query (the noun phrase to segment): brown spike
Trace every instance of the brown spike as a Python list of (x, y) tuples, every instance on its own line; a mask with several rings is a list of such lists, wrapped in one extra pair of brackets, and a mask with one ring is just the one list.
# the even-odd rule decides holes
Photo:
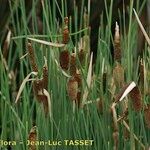
[(38, 68), (35, 60), (35, 56), (33, 48), (30, 42), (29, 44), (28, 42), (27, 47), (29, 55), (30, 64), (32, 68), (32, 69), (34, 72), (38, 72)]
[(48, 88), (48, 68), (49, 67), (45, 66), (43, 68), (43, 79), (42, 80), (43, 84), (43, 88), (47, 90)]
[(144, 111), (144, 113), (145, 123), (148, 128), (150, 128), (150, 104), (148, 104)]
[(138, 86), (134, 87), (132, 91), (129, 93), (132, 101), (133, 107), (135, 111), (140, 111), (142, 108), (142, 100), (141, 93), (138, 87), (136, 87)]
[(73, 76), (77, 74), (76, 60), (76, 56), (73, 54), (72, 53), (70, 60), (70, 66), (69, 70), (70, 68), (69, 72), (70, 70), (70, 75)]
[(124, 70), (121, 64), (117, 62), (116, 65), (113, 70), (113, 76), (115, 84), (117, 87), (122, 87), (124, 84)]
[(61, 52), (60, 55), (59, 59), (61, 68), (65, 70), (68, 70), (69, 66), (70, 59), (70, 55), (68, 51), (66, 50), (65, 50)]
[(79, 109), (81, 105), (81, 92), (80, 90), (77, 94), (77, 100), (76, 98), (75, 102), (78, 107)]
[(140, 75), (139, 78), (140, 87), (142, 95), (144, 94), (144, 89), (145, 91), (144, 87), (144, 84), (145, 80), (144, 82), (145, 74), (145, 70), (144, 65), (142, 60), (141, 58), (139, 69), (140, 73), (138, 74)]
[(65, 26), (63, 30), (63, 44), (67, 44), (69, 40), (69, 36), (68, 23), (68, 18), (67, 16), (64, 20), (65, 24)]
[(102, 115), (103, 111), (103, 106), (104, 108), (102, 99), (99, 99), (96, 104), (97, 106), (98, 113), (99, 111)]
[(142, 59), (140, 62), (140, 81), (142, 85), (144, 82), (144, 65)]
[(82, 85), (82, 81), (81, 74), (76, 74), (75, 73), (74, 78), (78, 83), (78, 86), (81, 87)]
[[(43, 92), (45, 88), (45, 86), (48, 87), (47, 86), (46, 82), (47, 79), (42, 80), (44, 79), (41, 80), (35, 80), (33, 83), (34, 94), (38, 102), (43, 104), (44, 109), (46, 116), (48, 113), (48, 102), (47, 97)], [(46, 85), (45, 85), (43, 84), (46, 84)]]
[(103, 89), (104, 93), (106, 91), (107, 79), (107, 73), (105, 71), (102, 76)]
[(38, 98), (41, 99), (41, 103), (43, 104), (45, 115), (47, 115), (49, 110), (48, 107), (48, 103), (47, 96), (43, 94), (42, 95), (38, 95)]
[[(28, 139), (29, 139), (29, 141), (34, 143), (35, 141), (36, 143), (37, 137), (37, 131), (36, 126), (35, 126), (31, 128)], [(34, 144), (29, 146), (30, 150), (36, 150), (36, 145)]]
[(114, 60), (120, 62), (121, 60), (121, 50), (120, 37), (119, 30), (119, 26), (116, 21), (115, 33), (114, 40)]
[(42, 93), (43, 91), (43, 81), (41, 80), (36, 80), (33, 82), (33, 86), (34, 94), (39, 102), (41, 102), (41, 98), (38, 97), (39, 93)]
[(83, 49), (81, 49), (78, 54), (78, 57), (81, 64), (83, 64), (83, 63), (85, 59), (85, 53)]
[(73, 78), (75, 77), (71, 77), (68, 82), (67, 85), (67, 89), (68, 95), (71, 100), (76, 100), (77, 99), (78, 87), (78, 82)]

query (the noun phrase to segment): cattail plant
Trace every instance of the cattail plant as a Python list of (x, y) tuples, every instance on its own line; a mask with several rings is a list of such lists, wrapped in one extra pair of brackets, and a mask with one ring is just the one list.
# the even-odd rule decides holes
[(120, 39), (119, 26), (117, 22), (116, 23), (115, 31), (114, 42), (114, 60), (118, 62), (121, 62), (121, 48)]
[(147, 104), (147, 105), (144, 110), (144, 113), (145, 123), (148, 128), (150, 128), (150, 104)]
[(70, 75), (72, 76), (76, 75), (77, 71), (76, 60), (76, 56), (73, 52), (71, 55), (70, 63), (69, 66), (70, 64), (69, 69)]
[(144, 88), (145, 84), (145, 69), (144, 60), (141, 59), (140, 61), (139, 70), (139, 82), (142, 95), (144, 94), (145, 88), (144, 90), (145, 86)]
[(68, 81), (67, 86), (67, 90), (69, 98), (74, 101), (77, 99), (78, 89), (78, 84), (77, 80), (73, 77), (71, 77)]
[[(122, 100), (122, 97), (125, 92), (130, 85), (130, 83), (128, 84), (126, 84), (123, 86), (118, 94), (116, 94), (115, 99), (115, 103), (116, 103)], [(127, 92), (127, 94), (128, 94), (128, 93)]]
[(140, 75), (139, 80), (140, 78), (140, 82), (143, 86), (145, 76), (144, 69), (145, 69), (144, 66), (143, 60), (141, 58), (140, 63), (140, 68), (139, 66)]
[(79, 52), (78, 53), (78, 57), (81, 64), (83, 64), (84, 63), (85, 53), (83, 49), (81, 48)]
[[(44, 94), (44, 90), (47, 90), (48, 88), (48, 68), (46, 59), (45, 58), (45, 63), (43, 67), (43, 78), (41, 79), (36, 78), (35, 82), (34, 80), (33, 82), (33, 86), (34, 94), (38, 102), (42, 103), (44, 108), (45, 114), (47, 114), (49, 110), (48, 109), (48, 99), (46, 95)], [(31, 43), (28, 43), (28, 50), (30, 62), (31, 66), (33, 71), (38, 72), (38, 68), (35, 60), (34, 50), (33, 49)]]
[(43, 77), (42, 81), (43, 83), (43, 87), (44, 89), (48, 90), (48, 68), (46, 60), (47, 61), (46, 59), (45, 62), (45, 63), (43, 67)]
[[(36, 142), (37, 138), (37, 129), (35, 125), (34, 127), (32, 127), (29, 133), (28, 140), (33, 143)], [(30, 150), (36, 150), (36, 145), (35, 144), (31, 144), (29, 147)]]
[(78, 107), (78, 109), (81, 105), (81, 93), (82, 95), (81, 91), (82, 85), (82, 80), (80, 74), (75, 74), (77, 75), (73, 76), (68, 80), (67, 85), (67, 92), (70, 99), (74, 102), (75, 102), (75, 103)]
[(73, 76), (78, 83), (78, 84), (79, 89), (82, 85), (82, 78), (80, 73), (77, 73)]
[(134, 110), (136, 111), (140, 111), (142, 108), (142, 100), (141, 93), (138, 87), (136, 87), (138, 86), (134, 87), (132, 91), (130, 92), (130, 96)]
[(78, 107), (79, 109), (81, 105), (81, 93), (82, 95), (81, 91), (78, 91), (76, 100), (75, 101), (75, 102)]
[(96, 106), (99, 113), (100, 111), (101, 115), (103, 112), (103, 108), (104, 110), (103, 106), (104, 108), (103, 104), (104, 106), (102, 98), (99, 98), (96, 102)]
[(114, 82), (116, 86), (116, 87), (120, 87), (121, 88), (124, 84), (124, 70), (121, 64), (117, 62), (116, 62), (115, 66), (113, 70), (113, 74)]
[(132, 102), (133, 107), (135, 111), (140, 111), (142, 108), (142, 100), (141, 93), (137, 85), (133, 82), (132, 82), (128, 84), (123, 87), (120, 92), (116, 95), (115, 100), (116, 104), (118, 101), (122, 101), (124, 98), (125, 97), (129, 94), (130, 98)]
[(69, 50), (65, 50), (61, 52), (59, 58), (61, 68), (65, 70), (68, 70), (69, 66), (70, 59), (70, 55), (68, 51)]
[(103, 91), (105, 94), (107, 83), (107, 72), (104, 72), (102, 76), (102, 79)]
[(33, 48), (30, 42), (29, 44), (28, 42), (27, 47), (29, 56), (29, 60), (33, 71), (36, 72), (38, 72), (38, 68), (36, 62)]
[(67, 44), (69, 41), (69, 35), (68, 22), (68, 17), (65, 17), (64, 22), (65, 25), (63, 31), (63, 39), (62, 43), (65, 44)]

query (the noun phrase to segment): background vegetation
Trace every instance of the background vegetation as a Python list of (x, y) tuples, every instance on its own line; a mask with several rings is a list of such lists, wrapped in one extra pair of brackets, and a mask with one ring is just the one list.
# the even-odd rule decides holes
[[(134, 6), (139, 16), (144, 8), (145, 0), (142, 4), (137, 0), (135, 6), (131, 0), (127, 8), (127, 12), (116, 10), (113, 9), (113, 0), (108, 3), (104, 0), (104, 12), (101, 16), (98, 37), (98, 42), (97, 53), (94, 52), (94, 61), (90, 53), (90, 30), (89, 26), (90, 2), (86, 10), (84, 7), (84, 0), (82, 1), (80, 15), (78, 15), (78, 8), (74, 6), (72, 15), (75, 17), (69, 17), (69, 41), (64, 47), (58, 48), (58, 45), (63, 42), (64, 34), (62, 34), (65, 27), (64, 19), (67, 15), (67, 1), (61, 0), (62, 5), (58, 5), (57, 1), (50, 1), (46, 0), (41, 2), (40, 8), (41, 12), (37, 12), (37, 8), (38, 1), (32, 1), (32, 9), (28, 10), (25, 6), (25, 1), (22, 0), (14, 4), (15, 1), (9, 3), (10, 8), (10, 18), (9, 20), (10, 26), (8, 30), (11, 35), (10, 41), (5, 42), (1, 42), (0, 55), (0, 71), (1, 75), (0, 104), (0, 139), (5, 140), (14, 140), (18, 142), (22, 141), (25, 143), (14, 146), (1, 146), (2, 149), (25, 150), (29, 148), (24, 141), (31, 138), (31, 128), (36, 127), (33, 140), (40, 140), (89, 139), (95, 140), (92, 146), (44, 146), (37, 146), (37, 149), (77, 150), (78, 149), (83, 150), (120, 149), (148, 149), (150, 142), (149, 118), (150, 114), (149, 105), (150, 101), (149, 88), (150, 50), (147, 44), (143, 47), (143, 52), (141, 56), (137, 51), (138, 40), (138, 24), (134, 18), (133, 9)], [(48, 101), (48, 96), (39, 100), (33, 91), (34, 81), (28, 82), (23, 86), (21, 95), (16, 104), (15, 102), (21, 83), (25, 81), (25, 77), (30, 73), (34, 71), (27, 46), (27, 42), (31, 42), (38, 68), (38, 76), (31, 75), (30, 79), (37, 80), (42, 78), (42, 69), (45, 63), (44, 56), (47, 60), (48, 74), (48, 86), (47, 90), (50, 96), (51, 106), (41, 101)], [(127, 102), (127, 110), (118, 101), (115, 109), (117, 114), (117, 119), (125, 114), (124, 118), (117, 122), (117, 128), (116, 130), (112, 107), (111, 107), (117, 96), (125, 85), (135, 81), (138, 93), (133, 93), (134, 96), (127, 96), (123, 101)], [(66, 71), (61, 66), (61, 61), (66, 61), (66, 57), (60, 60), (61, 51), (68, 50), (70, 55), (76, 51), (76, 56), (75, 67), (80, 75), (81, 80), (81, 87), (75, 78), (75, 85), (70, 86), (70, 79), (74, 78), (74, 74), (70, 73), (71, 68)], [(120, 47), (119, 51), (115, 52), (114, 33), (112, 31), (112, 23), (114, 10), (120, 17), (119, 21), (120, 32)], [(46, 45), (29, 40), (28, 38), (40, 39), (54, 43), (59, 43), (56, 47)], [(77, 90), (81, 92), (81, 97), (72, 99), (72, 95), (76, 95)], [(138, 112), (134, 107), (132, 100), (137, 104), (139, 100)], [(49, 108), (48, 114), (44, 109), (43, 105)], [(83, 54), (80, 60), (79, 55), (82, 48)], [(114, 55), (118, 53), (120, 54), (118, 60)], [(78, 20), (80, 20), (80, 28), (78, 28)], [(27, 53), (29, 54), (26, 57), (20, 58)], [(3, 34), (3, 41), (7, 38)], [(111, 47), (114, 47), (114, 52), (112, 53)], [(38, 13), (40, 13), (40, 18), (38, 18)], [(59, 17), (59, 22), (55, 19)], [(126, 13), (129, 15), (127, 20)], [(32, 150), (36, 147), (30, 147)], [(94, 65), (91, 67), (90, 62)], [(67, 64), (71, 65), (71, 61)], [(126, 115), (124, 111), (128, 112)]]

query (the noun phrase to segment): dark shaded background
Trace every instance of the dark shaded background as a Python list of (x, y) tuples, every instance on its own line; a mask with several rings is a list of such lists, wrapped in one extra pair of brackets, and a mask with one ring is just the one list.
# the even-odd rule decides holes
[[(90, 37), (91, 43), (90, 43), (92, 51), (94, 51), (95, 56), (96, 55), (97, 47), (98, 35), (98, 31), (100, 24), (100, 16), (103, 12), (104, 19), (104, 23), (105, 25), (107, 24), (106, 13), (105, 9), (104, 0), (91, 0), (90, 17), (90, 21), (91, 33)], [(0, 0), (0, 42), (2, 46), (6, 33), (7, 30), (10, 25), (10, 9), (9, 0)], [(123, 12), (123, 8), (125, 8), (126, 16), (127, 23), (128, 21), (129, 15), (127, 11), (127, 7), (129, 6), (130, 2), (130, 0), (115, 0), (113, 3), (112, 25), (112, 32), (114, 32), (114, 28), (115, 22), (120, 20), (119, 18), (118, 11), (119, 8), (120, 12)], [(37, 18), (39, 19), (38, 23), (39, 27), (39, 33), (43, 34), (42, 33), (42, 23), (41, 19), (42, 13), (42, 9), (40, 1), (39, 2), (37, 5), (37, 11), (36, 9)], [(148, 25), (147, 20), (148, 22), (147, 15), (147, 11), (146, 4), (140, 16), (140, 17), (145, 28)], [(139, 33), (138, 40), (139, 46), (137, 46), (139, 50), (138, 51), (140, 54), (142, 50), (144, 45), (144, 39), (142, 34), (140, 30), (139, 29)], [(68, 12), (68, 16), (72, 16), (73, 18), (74, 6), (74, 2), (73, 0), (69, 0), (68, 2), (67, 0)], [(32, 0), (25, 0), (25, 4), (27, 15), (28, 16), (32, 8)], [(17, 9), (20, 9), (16, 6), (18, 6), (18, 1), (16, 0), (12, 1), (11, 0), (11, 4), (14, 9), (11, 10), (14, 11)], [(76, 4), (78, 8), (79, 11), (78, 18), (80, 18), (80, 14), (81, 6), (82, 1), (78, 0), (76, 0)], [(58, 10), (56, 10), (57, 18), (58, 20), (60, 17), (60, 15)], [(88, 0), (85, 0), (85, 6), (87, 9), (88, 4)], [(61, 9), (61, 0), (57, 1)], [(29, 21), (29, 26), (32, 32), (32, 25)], [(108, 7), (110, 4), (110, 0), (108, 0), (107, 3)], [(80, 20), (78, 20), (78, 29), (79, 28)], [(140, 3), (141, 5), (143, 1), (141, 0)], [(134, 3), (136, 2), (135, 0)], [(21, 15), (20, 18), (21, 20)]]

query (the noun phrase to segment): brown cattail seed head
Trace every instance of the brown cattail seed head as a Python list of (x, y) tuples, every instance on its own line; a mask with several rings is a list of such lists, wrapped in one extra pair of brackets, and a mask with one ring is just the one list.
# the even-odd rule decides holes
[(78, 83), (78, 86), (81, 87), (82, 83), (82, 81), (81, 74), (76, 74), (75, 73), (74, 78)]
[(67, 89), (68, 95), (71, 100), (76, 100), (77, 99), (78, 87), (78, 82), (73, 78), (75, 77), (71, 77), (68, 82), (67, 85)]
[(142, 108), (142, 100), (141, 93), (138, 87), (136, 87), (138, 86), (134, 87), (132, 91), (130, 93), (130, 97), (132, 101), (133, 107), (135, 111), (140, 111)]
[(38, 101), (41, 102), (41, 100), (38, 96), (40, 92), (41, 94), (43, 91), (43, 81), (41, 80), (35, 80), (33, 83), (33, 87), (34, 93)]
[(75, 101), (76, 105), (77, 103), (78, 109), (81, 105), (81, 92), (80, 90), (77, 94), (77, 99)]
[(48, 101), (47, 97), (44, 93), (44, 86), (48, 86), (46, 85), (44, 85), (43, 79), (41, 80), (37, 80), (33, 82), (34, 95), (35, 95), (38, 102), (43, 104), (44, 109), (46, 116), (48, 113)]
[(48, 88), (48, 68), (49, 67), (45, 66), (43, 68), (43, 79), (42, 80), (43, 84), (43, 88), (47, 90)]
[(30, 42), (29, 44), (28, 42), (27, 47), (29, 55), (29, 58), (32, 69), (34, 72), (38, 72), (38, 68), (35, 60), (35, 56), (34, 51)]
[(141, 93), (144, 94), (144, 89), (145, 91), (144, 86), (145, 78), (144, 80), (145, 76), (145, 69), (143, 61), (141, 59), (139, 69), (139, 73), (140, 77), (139, 75), (139, 81), (140, 85)]
[[(30, 142), (35, 142), (37, 139), (37, 135), (36, 126), (32, 127), (29, 134), (29, 138), (28, 138)], [(36, 145), (30, 145), (30, 150), (36, 150)]]
[(38, 95), (39, 99), (40, 98), (44, 108), (45, 115), (47, 115), (49, 110), (48, 107), (48, 100), (46, 95), (42, 94), (43, 95)]
[(117, 87), (122, 87), (124, 83), (124, 70), (120, 63), (117, 62), (115, 68), (113, 70), (113, 76), (115, 84)]
[(78, 54), (78, 57), (81, 64), (83, 64), (85, 57), (85, 53), (83, 49), (81, 49)]
[(64, 22), (67, 26), (68, 24), (68, 17), (65, 17), (64, 20)]
[(144, 113), (145, 123), (148, 128), (150, 128), (150, 104), (148, 104), (144, 111)]
[(63, 30), (63, 43), (66, 44), (67, 44), (69, 40), (69, 36), (68, 23), (68, 18), (67, 16), (64, 20), (65, 24), (65, 26)]
[(60, 61), (60, 65), (62, 69), (67, 70), (68, 70), (69, 66), (70, 59), (70, 55), (68, 51), (66, 50), (65, 50), (61, 52), (60, 55), (59, 59)]
[(107, 81), (107, 74), (108, 73), (104, 72), (102, 77), (103, 87), (103, 91), (105, 92), (106, 91)]
[(69, 72), (70, 70), (70, 75), (74, 76), (77, 72), (76, 61), (76, 56), (72, 54), (70, 60), (70, 66), (69, 70), (70, 68)]
[(96, 104), (97, 106), (97, 108), (98, 112), (103, 113), (103, 101), (100, 99), (99, 99)]
[(140, 62), (140, 83), (142, 83), (143, 85), (144, 81), (144, 65), (142, 59)]
[(120, 62), (121, 60), (121, 50), (120, 37), (119, 30), (119, 26), (116, 21), (115, 33), (114, 40), (114, 60)]

